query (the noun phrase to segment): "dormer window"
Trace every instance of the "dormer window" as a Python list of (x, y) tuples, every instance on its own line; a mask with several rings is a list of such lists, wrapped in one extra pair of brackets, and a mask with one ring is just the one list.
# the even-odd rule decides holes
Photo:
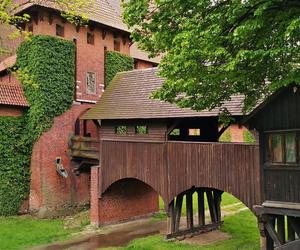
[(56, 35), (62, 37), (64, 37), (64, 26), (57, 24), (56, 25)]

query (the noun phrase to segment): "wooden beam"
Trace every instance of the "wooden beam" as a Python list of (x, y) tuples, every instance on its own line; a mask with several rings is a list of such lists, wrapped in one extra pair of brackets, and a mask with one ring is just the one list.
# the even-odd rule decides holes
[(287, 243), (281, 246), (275, 248), (275, 250), (299, 250), (300, 248), (300, 239), (297, 239), (297, 240)]
[(193, 222), (193, 192), (194, 191), (190, 190), (186, 193), (186, 213), (187, 223), (187, 227), (188, 229), (192, 229), (194, 227)]
[(182, 210), (182, 206), (183, 198), (184, 194), (179, 194), (181, 195), (178, 195), (176, 199), (175, 214), (175, 232), (179, 231), (180, 223), (181, 214)]
[(208, 232), (212, 231), (222, 226), (223, 222), (217, 222), (215, 223), (209, 224), (199, 227), (194, 227), (193, 229), (189, 229), (176, 232), (172, 234), (168, 234), (166, 235), (166, 239), (172, 239), (181, 236), (187, 235), (191, 235), (192, 234), (193, 236)]
[(287, 223), (288, 237), (288, 241), (294, 241), (295, 239), (295, 231), (292, 226), (291, 223), (291, 217), (289, 216), (287, 216)]
[(280, 246), (284, 243), (280, 241), (277, 232), (276, 234), (274, 223), (273, 223), (270, 221), (268, 221), (265, 225), (265, 227), (269, 235), (272, 239), (274, 242), (276, 246)]
[(296, 210), (280, 208), (273, 208), (261, 206), (253, 206), (254, 209), (256, 214), (258, 215), (269, 214), (280, 215), (284, 215), (296, 217), (300, 217), (300, 210)]
[(203, 189), (199, 189), (197, 190), (198, 198), (198, 222), (199, 226), (204, 226), (205, 224), (205, 213), (204, 196), (204, 191)]
[(279, 240), (280, 242), (285, 243), (285, 216), (281, 215), (277, 216), (277, 229)]
[(168, 208), (168, 230), (167, 228), (168, 234), (174, 234), (175, 230), (175, 225), (174, 214), (175, 216), (174, 209), (174, 198), (169, 205)]
[(214, 198), (214, 202), (216, 209), (216, 217), (217, 221), (221, 221), (221, 197), (223, 192), (221, 191), (215, 190), (214, 192), (213, 190)]
[(214, 203), (213, 194), (212, 196), (212, 191), (208, 190), (207, 189), (206, 193), (209, 209), (210, 210), (211, 220), (213, 223), (217, 222), (217, 215), (216, 208)]

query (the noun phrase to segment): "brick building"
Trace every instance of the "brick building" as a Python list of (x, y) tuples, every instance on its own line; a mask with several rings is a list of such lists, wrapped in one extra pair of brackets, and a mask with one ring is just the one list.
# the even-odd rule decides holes
[[(115, 51), (133, 57), (136, 68), (152, 67), (157, 65), (159, 59), (149, 59), (146, 54), (140, 51), (135, 44), (131, 43), (129, 31), (120, 18), (119, 0), (98, 0), (88, 7), (89, 20), (88, 25), (76, 26), (61, 17), (59, 10), (54, 6), (33, 3), (22, 5), (20, 13), (29, 13), (32, 19), (24, 25), (23, 29), (37, 35), (46, 35), (55, 36), (73, 41), (76, 45), (76, 84), (76, 90), (74, 94), (74, 102), (70, 110), (55, 119), (52, 128), (41, 136), (34, 146), (31, 161), (31, 177), (29, 202), (27, 202), (29, 211), (36, 212), (42, 217), (62, 215), (72, 212), (75, 208), (84, 206), (89, 204), (90, 196), (90, 172), (75, 174), (76, 163), (70, 161), (68, 150), (69, 137), (76, 133), (80, 134), (84, 133), (93, 136), (97, 136), (96, 126), (92, 123), (85, 123), (79, 122), (79, 117), (99, 99), (104, 90), (104, 71), (105, 51)], [(22, 39), (4, 41), (5, 45), (10, 48), (12, 54), (0, 57), (0, 116), (21, 116), (24, 109), (29, 108), (19, 81), (9, 70), (16, 62), (15, 53)], [(140, 215), (157, 211), (158, 205), (158, 196), (151, 190), (147, 189), (143, 191), (148, 194), (148, 198), (145, 196), (150, 208), (146, 211), (140, 211)], [(57, 157), (61, 158), (62, 164), (69, 174), (68, 178), (63, 178), (56, 172), (55, 161)], [(114, 200), (107, 197), (103, 205), (113, 213)], [(2, 35), (11, 31), (0, 27)], [(107, 220), (111, 220), (111, 216), (108, 215)], [(113, 191), (110, 196), (115, 196)]]
[[(104, 77), (105, 51), (115, 51), (133, 57), (135, 68), (140, 69), (156, 66), (159, 62), (159, 58), (149, 59), (146, 53), (140, 51), (130, 38), (130, 32), (122, 21), (120, 16), (121, 12), (119, 0), (96, 0), (94, 4), (88, 8), (89, 20), (88, 25), (75, 26), (60, 16), (59, 10), (54, 6), (30, 3), (22, 6), (20, 13), (29, 13), (32, 19), (21, 28), (25, 30), (31, 32), (35, 35), (46, 35), (55, 36), (73, 41), (76, 45), (76, 90), (74, 94), (74, 102), (70, 110), (55, 119), (53, 125), (50, 130), (44, 133), (34, 145), (31, 160), (31, 175), (30, 192), (27, 209), (31, 212), (36, 212), (41, 217), (57, 216), (71, 213), (76, 208), (88, 205), (90, 200), (90, 182), (91, 176), (90, 172), (85, 172), (78, 175), (74, 170), (77, 166), (75, 162), (71, 161), (68, 151), (69, 139), (73, 134), (84, 135), (88, 134), (92, 137), (98, 137), (97, 127), (91, 121), (83, 122), (79, 120), (80, 116), (93, 106), (101, 96), (104, 91)], [(130, 183), (130, 187), (126, 191), (122, 188), (127, 183), (121, 182), (113, 185), (101, 200), (99, 206), (107, 212), (101, 219), (101, 223), (116, 221), (152, 213), (158, 211), (158, 196), (152, 189), (137, 182)], [(11, 55), (0, 57), (0, 116), (17, 116), (22, 115), (23, 110), (29, 108), (19, 81), (8, 69), (15, 64), (16, 58), (15, 53), (22, 39), (4, 41), (11, 50)], [(64, 178), (57, 173), (55, 163), (57, 157), (61, 159), (62, 164), (69, 174), (68, 178)], [(242, 132), (238, 129), (231, 129), (232, 134), (239, 134), (239, 138), (233, 138), (238, 141), (242, 141)], [(128, 207), (132, 207), (131, 212), (120, 216), (117, 212)], [(2, 35), (10, 31), (0, 27)], [(145, 202), (149, 206), (144, 206)]]

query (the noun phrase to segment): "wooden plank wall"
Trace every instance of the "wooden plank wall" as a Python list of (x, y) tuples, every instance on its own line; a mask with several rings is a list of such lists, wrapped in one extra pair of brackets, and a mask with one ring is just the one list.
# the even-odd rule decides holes
[(103, 169), (102, 182), (102, 188), (103, 192), (113, 183), (120, 179), (127, 178), (136, 178), (148, 184), (159, 193), (167, 204), (176, 196), (180, 193), (189, 189), (194, 186), (201, 187), (215, 188), (230, 193), (239, 199), (250, 208), (254, 205), (261, 204), (260, 181), (260, 173), (258, 145), (235, 144), (231, 143), (207, 143), (185, 142), (148, 142), (116, 141), (102, 140), (101, 165)]
[(239, 199), (250, 208), (254, 205), (261, 203), (260, 182), (259, 145), (254, 145), (227, 143), (191, 143), (179, 142), (173, 143), (169, 142), (167, 146), (170, 184), (169, 188), (170, 192), (169, 197), (173, 197), (182, 192), (192, 187), (192, 186), (213, 188), (230, 193)]

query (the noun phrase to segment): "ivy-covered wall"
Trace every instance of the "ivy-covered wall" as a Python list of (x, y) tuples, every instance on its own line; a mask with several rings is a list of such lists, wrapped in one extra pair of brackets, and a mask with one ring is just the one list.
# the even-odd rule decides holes
[(30, 177), (30, 159), (34, 142), (38, 139), (41, 134), (51, 128), (53, 118), (62, 114), (71, 107), (73, 99), (75, 76), (75, 46), (72, 42), (49, 36), (35, 36), (30, 40), (22, 43), (17, 52), (17, 61), (16, 65), (18, 77), (22, 84), (25, 95), (29, 103), (30, 107), (21, 118), (14, 118), (0, 117), (0, 215), (12, 215), (17, 213), (23, 200), (28, 197)]
[(105, 86), (107, 87), (111, 81), (118, 72), (134, 70), (134, 59), (128, 56), (112, 51), (106, 51), (105, 56)]

